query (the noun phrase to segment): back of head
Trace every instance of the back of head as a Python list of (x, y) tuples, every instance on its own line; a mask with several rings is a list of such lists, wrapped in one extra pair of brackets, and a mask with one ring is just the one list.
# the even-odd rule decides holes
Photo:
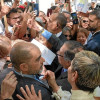
[(15, 44), (12, 48), (11, 52), (10, 53), (10, 58), (13, 65), (18, 71), (19, 69), (20, 64), (25, 63), (27, 63), (33, 56), (31, 54), (31, 49), (32, 51), (33, 49), (34, 53), (35, 56), (35, 52), (38, 48), (37, 46), (29, 42), (28, 42), (22, 41), (24, 42), (19, 42)]
[(77, 71), (78, 75), (78, 77), (76, 81), (76, 86), (80, 89), (86, 91), (93, 92), (95, 88), (99, 85), (100, 85), (100, 57), (96, 54), (94, 52), (88, 51), (84, 51), (77, 53), (75, 56), (75, 57), (72, 62), (72, 71)]
[(77, 53), (78, 51), (79, 53), (80, 48), (83, 49), (83, 45), (82, 44), (78, 42), (73, 40), (68, 40), (70, 41), (67, 41), (63, 44), (67, 45), (65, 46), (68, 47), (68, 50), (75, 50), (73, 51)]
[(62, 30), (66, 25), (67, 21), (67, 20), (65, 16), (61, 13), (58, 13), (58, 17), (57, 15), (56, 19)]
[(82, 49), (83, 51), (83, 45), (82, 44), (78, 42), (73, 40), (68, 40), (70, 41), (67, 41), (64, 43), (68, 49), (64, 54), (64, 59), (71, 61), (74, 59), (76, 53), (81, 51)]

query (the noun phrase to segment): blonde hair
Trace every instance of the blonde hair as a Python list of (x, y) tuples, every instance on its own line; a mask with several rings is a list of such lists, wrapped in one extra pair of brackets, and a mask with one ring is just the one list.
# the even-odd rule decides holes
[(78, 73), (78, 77), (76, 83), (77, 87), (83, 90), (84, 90), (88, 91), (93, 92), (94, 89), (99, 85), (100, 85), (100, 58), (96, 53), (89, 51), (82, 51), (76, 54), (74, 59), (72, 63), (72, 71), (77, 71)]

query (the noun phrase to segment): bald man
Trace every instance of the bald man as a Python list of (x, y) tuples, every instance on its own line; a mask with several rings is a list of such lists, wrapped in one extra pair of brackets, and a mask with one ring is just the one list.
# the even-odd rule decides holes
[[(52, 93), (48, 87), (40, 80), (39, 79), (38, 75), (36, 75), (41, 73), (44, 60), (41, 56), (41, 53), (38, 47), (35, 45), (31, 43), (25, 42), (18, 42), (20, 43), (16, 43), (13, 47), (10, 54), (11, 61), (13, 65), (14, 69), (12, 69), (14, 72), (17, 78), (18, 83), (16, 87), (16, 89), (13, 95), (14, 100), (18, 100), (18, 97), (17, 99), (16, 94), (20, 94), (22, 96), (21, 92), (20, 91), (20, 87), (22, 87), (23, 85), (24, 89), (27, 84), (30, 88), (33, 83), (36, 92), (37, 94), (40, 89), (42, 94), (42, 99), (45, 100), (53, 100), (53, 98), (51, 96)], [(10, 72), (6, 69), (7, 70), (3, 71), (3, 73), (8, 72)], [(3, 78), (1, 77), (0, 77), (0, 78)], [(11, 72), (11, 69), (10, 70)], [(3, 75), (0, 75), (1, 76)]]

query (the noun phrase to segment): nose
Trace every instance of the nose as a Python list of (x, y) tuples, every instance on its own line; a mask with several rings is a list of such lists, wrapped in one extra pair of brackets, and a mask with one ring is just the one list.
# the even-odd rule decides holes
[(16, 22), (19, 23), (20, 22), (20, 18), (17, 18)]
[(41, 63), (45, 62), (45, 60), (42, 56), (41, 59)]

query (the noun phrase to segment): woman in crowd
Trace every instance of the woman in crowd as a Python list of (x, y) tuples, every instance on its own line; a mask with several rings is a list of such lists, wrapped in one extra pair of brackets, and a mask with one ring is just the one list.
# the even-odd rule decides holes
[(82, 17), (80, 23), (80, 27), (87, 29), (89, 28), (89, 18), (87, 17)]
[(79, 28), (77, 35), (77, 41), (84, 45), (87, 40), (89, 33), (87, 29), (83, 28)]
[(70, 28), (66, 26), (66, 27), (63, 28), (62, 32), (65, 36), (67, 40), (71, 40), (72, 39), (71, 30)]

